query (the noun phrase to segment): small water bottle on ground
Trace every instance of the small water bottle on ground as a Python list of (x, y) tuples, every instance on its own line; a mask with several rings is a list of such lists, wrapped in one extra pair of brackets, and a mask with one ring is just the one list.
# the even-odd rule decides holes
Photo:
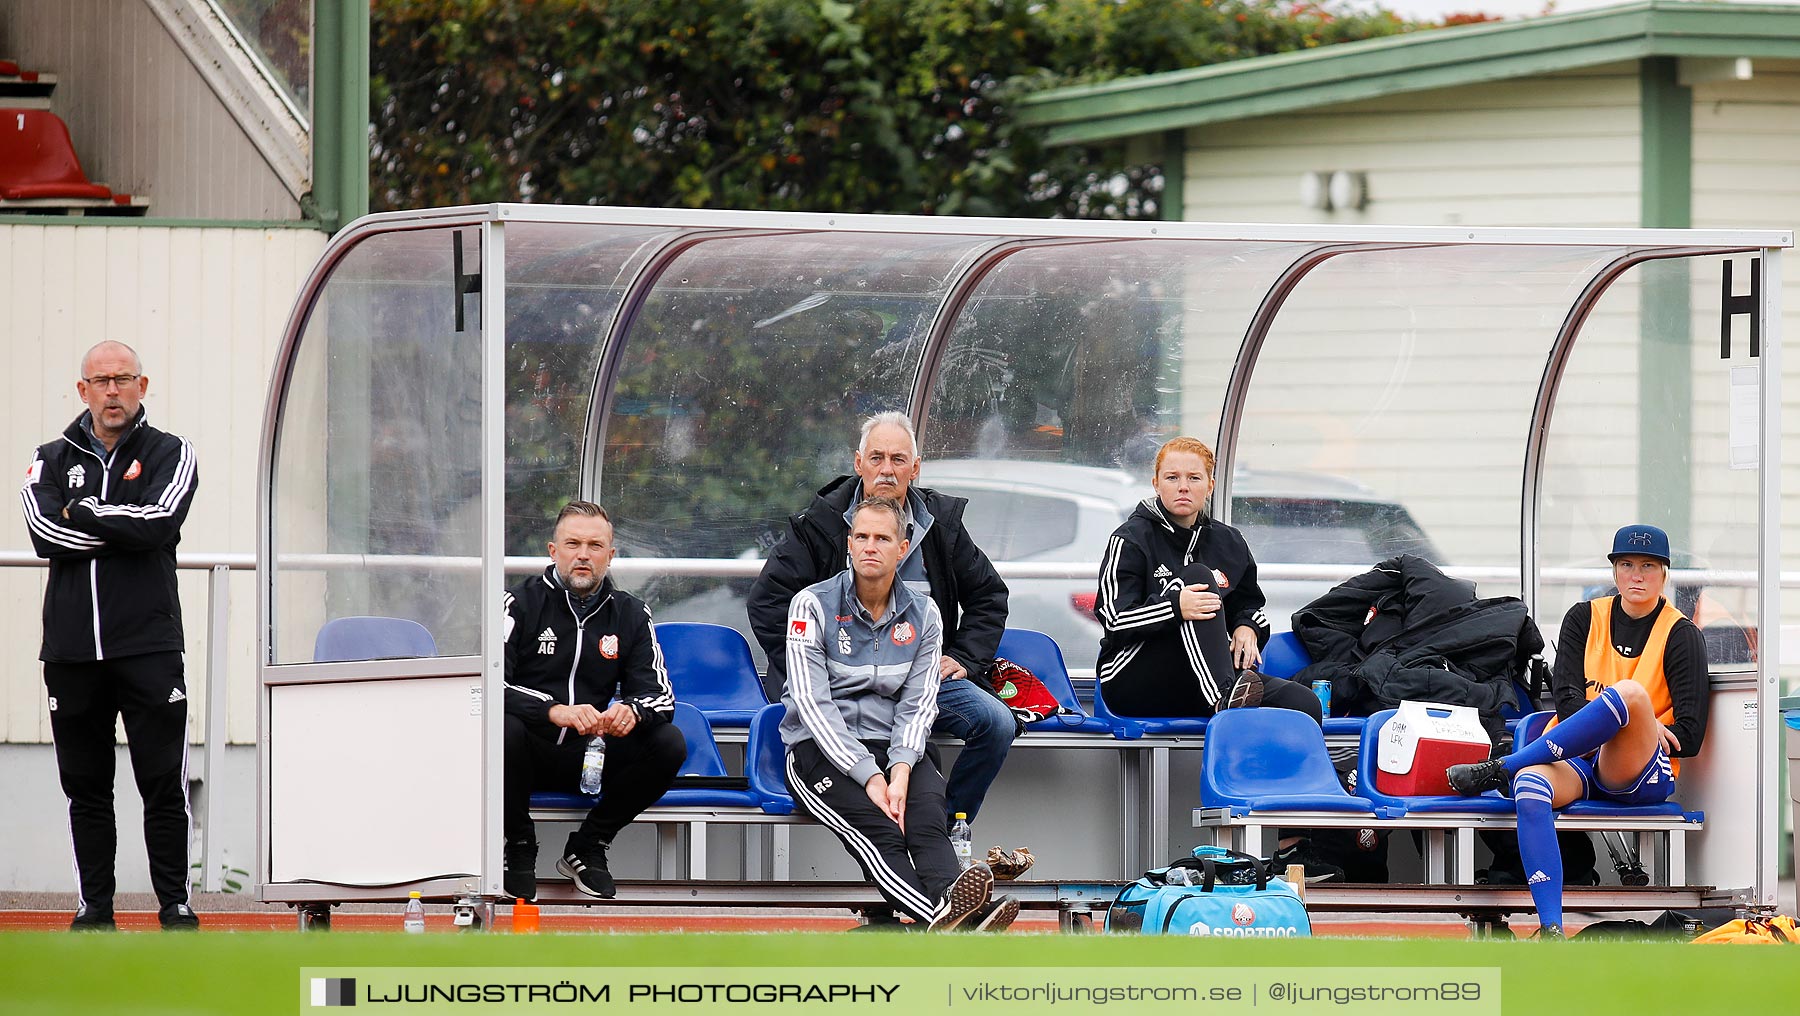
[(403, 928), (406, 933), (423, 933), (425, 929), (425, 918), (420, 891), (411, 891), (407, 902), (403, 919)]
[(1184, 865), (1167, 868), (1164, 878), (1164, 885), (1189, 886), (1195, 885), (1192, 870)]
[(584, 755), (579, 787), (582, 794), (595, 795), (600, 794), (605, 758), (605, 744), (603, 735), (596, 735), (591, 738)]
[(960, 867), (967, 870), (973, 864), (972, 851), (972, 831), (965, 812), (959, 812), (955, 814), (949, 837)]

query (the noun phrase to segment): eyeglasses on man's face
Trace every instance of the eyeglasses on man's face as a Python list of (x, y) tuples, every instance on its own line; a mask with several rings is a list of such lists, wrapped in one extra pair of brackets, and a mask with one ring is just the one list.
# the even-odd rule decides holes
[(122, 390), (137, 382), (141, 375), (134, 373), (95, 376), (82, 379), (87, 385), (104, 390), (115, 389)]

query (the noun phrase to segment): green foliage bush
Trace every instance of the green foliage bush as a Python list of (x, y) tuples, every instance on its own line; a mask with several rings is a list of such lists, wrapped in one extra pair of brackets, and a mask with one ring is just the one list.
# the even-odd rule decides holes
[(373, 0), (372, 81), (375, 126), (372, 207), (378, 210), (506, 200), (653, 206), (983, 215), (1153, 217), (1162, 180), (1157, 166), (1132, 164), (1123, 146), (1048, 148), (1014, 121), (1018, 99), (1034, 89), (1198, 66), (1417, 29), (1388, 12), (1343, 14), (1309, 2), (1254, 0), (683, 0)]

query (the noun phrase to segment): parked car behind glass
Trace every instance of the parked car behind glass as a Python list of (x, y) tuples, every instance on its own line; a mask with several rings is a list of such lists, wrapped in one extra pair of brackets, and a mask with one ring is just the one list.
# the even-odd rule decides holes
[[(972, 538), (997, 562), (1099, 562), (1110, 535), (1142, 500), (1151, 496), (1150, 478), (1115, 469), (1023, 460), (927, 460), (919, 483), (970, 500), (964, 519)], [(1396, 554), (1411, 553), (1441, 564), (1439, 554), (1405, 508), (1352, 481), (1319, 474), (1240, 470), (1234, 475), (1232, 524), (1242, 531), (1258, 563), (1372, 565)], [(1071, 668), (1093, 669), (1102, 629), (1094, 615), (1095, 578), (1075, 579), (1009, 579), (1009, 626), (1041, 630), (1056, 640)], [(1330, 580), (1280, 580), (1264, 577), (1260, 581), (1268, 601), (1266, 612), (1275, 631), (1288, 630), (1291, 614), (1331, 587)]]

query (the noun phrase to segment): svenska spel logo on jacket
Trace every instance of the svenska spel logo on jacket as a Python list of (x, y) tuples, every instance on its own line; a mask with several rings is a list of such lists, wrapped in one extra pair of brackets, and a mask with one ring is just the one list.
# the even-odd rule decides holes
[(806, 639), (808, 630), (808, 622), (804, 619), (792, 619), (789, 624), (788, 637), (791, 639)]

